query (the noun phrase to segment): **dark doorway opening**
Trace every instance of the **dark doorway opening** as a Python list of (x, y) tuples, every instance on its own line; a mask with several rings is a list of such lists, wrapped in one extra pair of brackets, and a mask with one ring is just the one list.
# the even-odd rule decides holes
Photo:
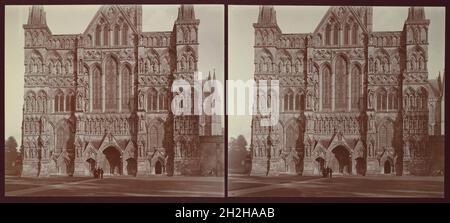
[(95, 168), (96, 168), (96, 161), (94, 159), (90, 158), (85, 161), (87, 162), (90, 174), (91, 175), (93, 176)]
[(162, 174), (162, 169), (163, 169), (161, 161), (157, 161), (155, 164), (155, 174)]
[(331, 168), (332, 168), (334, 173), (340, 173), (344, 174), (351, 173), (351, 163), (350, 154), (347, 149), (343, 146), (338, 146), (332, 150), (334, 156), (333, 156)]
[(386, 174), (390, 174), (392, 170), (391, 171), (392, 167), (392, 166), (390, 162), (389, 161), (385, 161), (384, 166), (384, 173)]
[(316, 158), (315, 160), (317, 163), (318, 167), (319, 175), (322, 175), (322, 173), (325, 167), (325, 160), (321, 157)]
[(103, 166), (103, 170), (105, 174), (117, 175), (117, 174), (121, 175), (122, 173), (121, 168), (122, 170), (121, 159), (121, 155), (119, 151), (116, 148), (112, 147), (107, 147), (103, 152), (104, 156), (105, 154), (105, 159), (106, 159)]

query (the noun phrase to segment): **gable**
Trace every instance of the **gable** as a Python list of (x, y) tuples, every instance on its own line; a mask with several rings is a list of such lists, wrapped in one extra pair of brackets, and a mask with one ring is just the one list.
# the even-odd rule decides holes
[(118, 143), (115, 137), (109, 132), (107, 133), (106, 133), (99, 148), (99, 151), (103, 151), (103, 149), (107, 149), (106, 148), (111, 146), (117, 148), (117, 149), (121, 149), (122, 148)]
[(316, 28), (314, 32), (316, 34), (320, 34), (325, 37), (325, 32), (327, 25), (331, 25), (331, 27), (338, 26), (342, 29), (348, 24), (352, 26), (357, 25), (359, 30), (363, 30), (364, 33), (368, 33), (368, 29), (362, 20), (362, 14), (359, 8), (359, 11), (351, 7), (347, 6), (331, 6), (328, 10)]
[(87, 148), (83, 151), (83, 155), (82, 155), (85, 160), (90, 159), (88, 158), (93, 158), (91, 159), (96, 160), (97, 151), (94, 146), (93, 146), (91, 142), (89, 142), (86, 147)]
[(125, 149), (124, 156), (124, 160), (126, 160), (130, 158), (134, 158), (135, 157), (135, 153), (136, 149), (133, 142), (130, 140), (127, 145)]
[(96, 13), (86, 29), (83, 34), (85, 35), (94, 33), (97, 26), (100, 25), (104, 26), (105, 25), (109, 26), (112, 30), (116, 25), (120, 25), (122, 27), (126, 24), (130, 29), (135, 34), (139, 33), (140, 27), (141, 22), (139, 20), (141, 19), (139, 15), (140, 14), (138, 6), (110, 5), (105, 6), (101, 6), (99, 10)]

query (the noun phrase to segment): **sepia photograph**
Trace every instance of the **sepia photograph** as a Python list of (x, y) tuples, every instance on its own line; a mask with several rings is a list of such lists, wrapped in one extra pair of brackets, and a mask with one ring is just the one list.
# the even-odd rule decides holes
[(215, 84), (224, 82), (224, 5), (6, 5), (5, 11), (5, 197), (13, 197), (130, 196), (185, 197), (224, 197), (225, 156), (224, 121), (223, 112), (210, 112), (223, 109), (220, 88)]
[(445, 142), (444, 84), (445, 80), (445, 7), (417, 7), (327, 6), (260, 6), (230, 5), (228, 9), (228, 81), (235, 81), (227, 89), (228, 127), (228, 197), (363, 197), (380, 198), (389, 197), (444, 198)]

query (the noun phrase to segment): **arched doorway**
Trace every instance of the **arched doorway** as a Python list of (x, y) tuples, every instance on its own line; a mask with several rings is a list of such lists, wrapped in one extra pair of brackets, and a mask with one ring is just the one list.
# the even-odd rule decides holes
[(132, 175), (134, 176), (136, 175), (137, 167), (137, 163), (135, 159), (134, 158), (130, 158), (126, 160), (127, 162), (127, 173), (128, 175)]
[(392, 166), (390, 161), (388, 160), (386, 160), (384, 164), (384, 173), (386, 174), (390, 174), (392, 171)]
[(86, 160), (87, 165), (89, 170), (90, 175), (94, 175), (93, 174), (96, 167), (96, 161), (94, 159), (90, 158)]
[(322, 173), (325, 167), (325, 160), (321, 157), (316, 158), (315, 160), (317, 164), (318, 175), (322, 175)]
[(333, 171), (335, 173), (339, 173), (346, 174), (351, 173), (351, 163), (350, 154), (348, 150), (343, 146), (336, 146), (332, 151), (331, 158), (331, 162), (329, 166)]
[(118, 174), (122, 175), (122, 169), (121, 154), (119, 150), (113, 147), (109, 147), (102, 151), (103, 152), (105, 159), (103, 163), (102, 168), (104, 172), (104, 174), (109, 175), (107, 174), (113, 175)]
[(160, 175), (158, 174), (162, 174), (162, 172), (163, 166), (160, 160), (158, 160), (155, 164), (155, 174)]

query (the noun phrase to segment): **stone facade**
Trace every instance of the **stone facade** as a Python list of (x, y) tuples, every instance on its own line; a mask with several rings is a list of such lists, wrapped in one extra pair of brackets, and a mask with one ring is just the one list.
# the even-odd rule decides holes
[(252, 161), (252, 174), (276, 175), (280, 174), (319, 175), (324, 167), (330, 166), (335, 173), (364, 175), (369, 174), (428, 174), (430, 165), (429, 135), (442, 135), (443, 80), (428, 80), (427, 62), (428, 58), (428, 28), (430, 21), (426, 19), (423, 7), (410, 7), (408, 17), (404, 24), (403, 30), (395, 32), (372, 32), (372, 7), (330, 7), (326, 14), (312, 33), (296, 34), (284, 34), (277, 25), (275, 8), (268, 6), (260, 6), (258, 21), (253, 25), (255, 32), (254, 58), (255, 68), (255, 80), (279, 80), (280, 86), (279, 96), (274, 93), (258, 94), (258, 101), (267, 101), (266, 107), (270, 107), (270, 99), (279, 98), (280, 118), (279, 123), (272, 127), (260, 126), (261, 114), (253, 115), (251, 147), (253, 156)]
[[(47, 25), (45, 12), (42, 6), (34, 6), (30, 9), (28, 23), (23, 26), (25, 35), (25, 90), (22, 128), (23, 176), (73, 175), (91, 175), (94, 168), (101, 167), (106, 174), (122, 175), (181, 174), (200, 174), (201, 156), (199, 135), (209, 135), (213, 132), (211, 126), (221, 128), (220, 123), (211, 124), (212, 118), (204, 118), (199, 122), (201, 115), (172, 115), (170, 104), (175, 93), (170, 92), (173, 80), (183, 79), (192, 84), (198, 61), (198, 29), (200, 21), (196, 19), (193, 5), (181, 5), (178, 10), (178, 16), (172, 30), (164, 32), (142, 32), (142, 5), (110, 5), (101, 7), (82, 34), (66, 35), (53, 35)], [(199, 130), (209, 125), (209, 131)]]

